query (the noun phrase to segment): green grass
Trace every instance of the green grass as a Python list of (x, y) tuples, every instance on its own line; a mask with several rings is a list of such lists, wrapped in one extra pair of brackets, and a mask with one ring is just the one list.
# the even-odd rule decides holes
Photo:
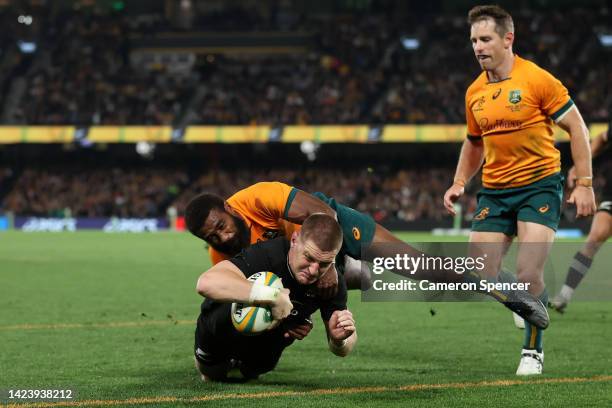
[[(186, 234), (20, 233), (0, 233), (0, 388), (34, 389), (63, 387), (77, 390), (77, 400), (118, 400), (127, 405), (142, 406), (131, 399), (150, 397), (149, 406), (195, 405), (194, 398), (214, 398), (198, 404), (220, 406), (311, 407), (344, 406), (404, 406), (433, 407), (490, 406), (507, 407), (548, 406), (612, 406), (612, 377), (596, 380), (561, 382), (565, 378), (587, 378), (612, 375), (609, 344), (612, 337), (612, 302), (575, 302), (565, 316), (554, 315), (545, 336), (546, 354), (545, 374), (541, 378), (521, 380), (514, 376), (522, 337), (507, 311), (495, 303), (361, 303), (360, 293), (352, 292), (348, 303), (356, 318), (359, 335), (358, 346), (352, 355), (342, 360), (327, 351), (324, 330), (318, 318), (311, 336), (287, 349), (277, 369), (257, 381), (244, 384), (201, 384), (193, 366), (192, 353), (194, 324), (201, 300), (194, 289), (197, 276), (210, 265), (202, 244)], [(419, 234), (407, 234), (402, 237), (413, 242), (439, 239)], [(265, 394), (236, 399), (234, 395), (279, 392), (295, 392), (277, 396)], [(405, 391), (398, 387), (420, 384), (442, 384), (437, 388), (428, 386)], [(382, 387), (371, 391), (339, 390), (349, 387)], [(328, 396), (315, 390), (334, 389)], [(171, 397), (166, 404), (157, 397)], [(504, 381), (491, 385), (482, 382)]]

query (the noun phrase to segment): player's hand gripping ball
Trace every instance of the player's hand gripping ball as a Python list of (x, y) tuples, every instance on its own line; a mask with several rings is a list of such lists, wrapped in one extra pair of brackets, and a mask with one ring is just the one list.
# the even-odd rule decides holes
[[(240, 303), (232, 303), (231, 308), (231, 318), (233, 325), (238, 332), (244, 335), (256, 335), (272, 328), (278, 324), (273, 319), (270, 307), (260, 306), (256, 306)], [(278, 276), (271, 272), (257, 272), (247, 279), (257, 285), (264, 285), (276, 288), (282, 289), (283, 285), (281, 280)]]

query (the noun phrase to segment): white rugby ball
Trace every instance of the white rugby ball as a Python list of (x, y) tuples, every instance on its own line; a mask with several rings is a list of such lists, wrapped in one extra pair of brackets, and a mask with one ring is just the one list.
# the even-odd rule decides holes
[[(231, 318), (234, 328), (240, 333), (244, 335), (255, 335), (269, 329), (274, 323), (270, 308), (266, 307), (261, 307), (240, 303), (232, 303), (231, 310)], [(248, 280), (253, 282), (256, 285), (264, 285), (276, 288), (284, 288), (281, 279), (275, 273), (264, 271), (266, 272), (258, 272), (250, 276)]]

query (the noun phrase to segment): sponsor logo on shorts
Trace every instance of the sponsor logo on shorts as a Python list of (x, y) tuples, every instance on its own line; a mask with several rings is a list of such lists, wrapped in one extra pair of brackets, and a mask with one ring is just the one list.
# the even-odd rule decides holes
[(549, 211), (550, 208), (548, 204), (547, 204), (543, 206), (538, 209), (539, 212), (543, 214)]
[(360, 228), (354, 227), (352, 229), (353, 236), (355, 239), (356, 240), (360, 240), (361, 236), (361, 233), (359, 229)]
[(485, 219), (489, 214), (490, 210), (488, 207), (484, 207), (486, 208), (481, 209), (478, 213), (474, 218), (474, 220), (478, 220), (477, 221)]

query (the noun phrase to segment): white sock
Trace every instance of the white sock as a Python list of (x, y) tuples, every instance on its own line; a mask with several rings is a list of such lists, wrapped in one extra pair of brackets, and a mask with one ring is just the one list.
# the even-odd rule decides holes
[(571, 298), (574, 292), (574, 289), (569, 286), (564, 284), (559, 294), (561, 297), (567, 301), (569, 301)]

